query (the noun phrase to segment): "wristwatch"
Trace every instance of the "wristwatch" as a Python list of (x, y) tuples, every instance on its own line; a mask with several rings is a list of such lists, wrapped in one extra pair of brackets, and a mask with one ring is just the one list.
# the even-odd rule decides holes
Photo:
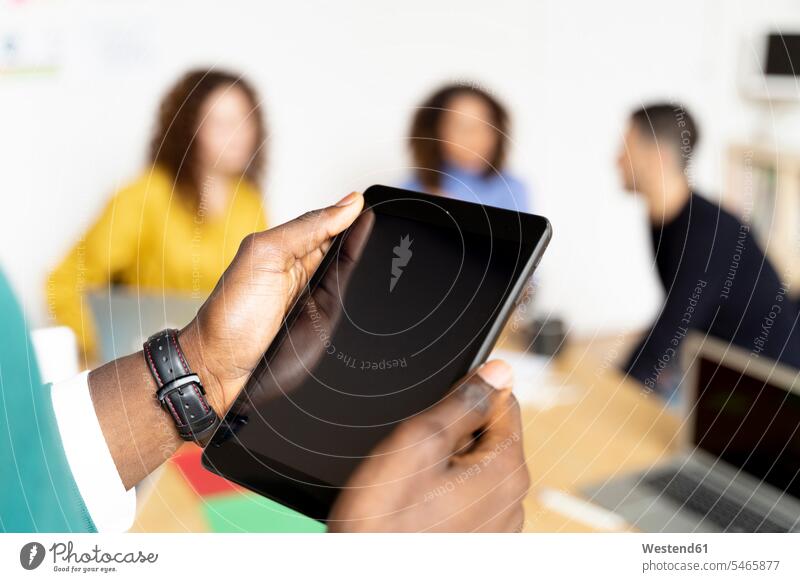
[(156, 398), (173, 419), (179, 435), (183, 440), (197, 442), (201, 447), (205, 445), (219, 424), (219, 417), (206, 399), (205, 391), (199, 378), (189, 367), (178, 340), (178, 331), (174, 329), (166, 329), (149, 337), (143, 345), (144, 358), (157, 384)]

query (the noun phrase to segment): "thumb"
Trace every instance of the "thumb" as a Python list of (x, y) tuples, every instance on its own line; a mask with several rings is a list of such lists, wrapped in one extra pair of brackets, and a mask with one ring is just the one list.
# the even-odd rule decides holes
[(293, 261), (304, 257), (317, 249), (324, 243), (350, 226), (362, 210), (364, 202), (363, 196), (357, 192), (352, 192), (336, 204), (325, 208), (311, 211), (304, 214), (297, 218), (272, 229), (264, 231), (261, 235), (279, 248), (287, 261)]
[(435, 457), (426, 460), (436, 462), (447, 459), (476, 431), (482, 428), (490, 419), (497, 400), (505, 393), (501, 389), (511, 387), (513, 372), (508, 364), (500, 360), (494, 360), (485, 364), (463, 379), (438, 403), (412, 418), (403, 422), (384, 445), (382, 452), (387, 453), (393, 450), (422, 448)]

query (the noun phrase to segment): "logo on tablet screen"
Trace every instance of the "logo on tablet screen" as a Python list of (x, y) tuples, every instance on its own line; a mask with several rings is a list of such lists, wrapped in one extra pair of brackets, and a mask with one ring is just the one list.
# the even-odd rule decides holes
[(403, 268), (407, 266), (413, 254), (410, 247), (413, 242), (408, 234), (400, 238), (400, 244), (393, 248), (394, 257), (392, 260), (391, 275), (389, 287), (389, 291), (392, 292), (403, 273)]

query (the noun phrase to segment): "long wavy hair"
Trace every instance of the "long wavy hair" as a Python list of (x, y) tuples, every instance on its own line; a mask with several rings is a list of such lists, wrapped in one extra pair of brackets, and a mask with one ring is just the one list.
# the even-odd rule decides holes
[(200, 69), (188, 72), (174, 84), (161, 102), (156, 123), (150, 144), (150, 162), (170, 173), (176, 184), (178, 192), (194, 205), (200, 204), (200, 179), (196, 138), (202, 110), (210, 94), (219, 87), (234, 86), (242, 90), (250, 102), (252, 118), (257, 126), (256, 146), (250, 162), (244, 172), (244, 176), (256, 186), (260, 185), (266, 159), (265, 147), (266, 127), (258, 96), (252, 85), (241, 76), (228, 71)]

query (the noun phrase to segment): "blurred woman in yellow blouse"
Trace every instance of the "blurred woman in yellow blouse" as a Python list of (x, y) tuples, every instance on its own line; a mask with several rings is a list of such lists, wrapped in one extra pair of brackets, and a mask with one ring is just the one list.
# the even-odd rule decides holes
[(52, 311), (57, 320), (73, 329), (85, 354), (91, 357), (95, 354), (96, 338), (84, 292), (112, 284), (130, 286), (145, 292), (169, 293), (176, 292), (204, 296), (211, 291), (246, 235), (266, 228), (266, 220), (258, 185), (264, 162), (265, 127), (257, 95), (251, 86), (239, 76), (215, 70), (189, 72), (172, 88), (162, 102), (150, 148), (150, 164), (138, 178), (115, 194), (95, 222), (48, 278), (48, 294)]

